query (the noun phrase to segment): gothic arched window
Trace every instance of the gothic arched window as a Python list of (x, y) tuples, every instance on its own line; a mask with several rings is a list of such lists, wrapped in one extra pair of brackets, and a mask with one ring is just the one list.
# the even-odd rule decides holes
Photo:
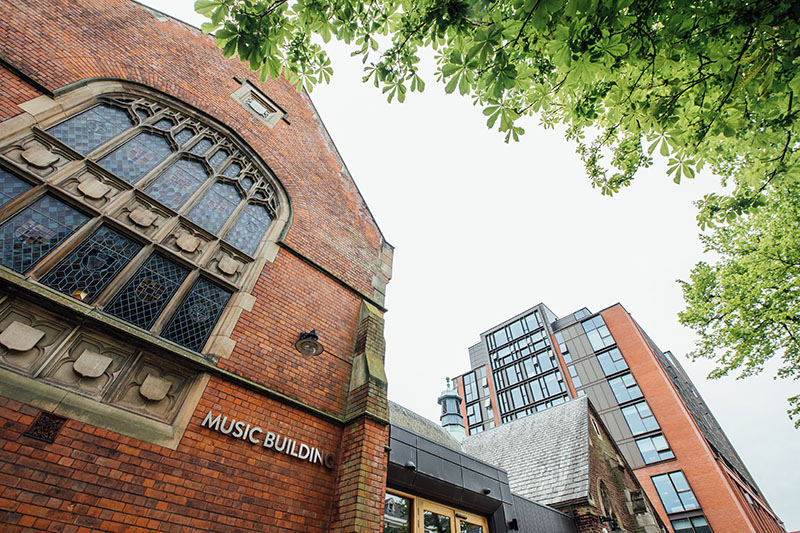
[(202, 351), (234, 294), (252, 289), (260, 257), (282, 229), (272, 222), (288, 220), (287, 198), (263, 164), (232, 134), (190, 109), (145, 95), (107, 94), (86, 102), (75, 114), (43, 129), (34, 129), (32, 136), (4, 150), (3, 156), (15, 165), (0, 166), (0, 240), (2, 265), (48, 287), (193, 351)]

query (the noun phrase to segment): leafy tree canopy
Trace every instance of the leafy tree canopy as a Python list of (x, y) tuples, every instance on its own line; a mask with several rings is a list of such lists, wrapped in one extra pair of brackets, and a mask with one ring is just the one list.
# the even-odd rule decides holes
[[(264, 78), (283, 75), (300, 88), (329, 81), (333, 70), (321, 42), (336, 38), (349, 44), (364, 63), (364, 81), (372, 81), (389, 99), (403, 101), (409, 91), (423, 91), (425, 84), (418, 69), (422, 47), (435, 50), (436, 78), (447, 92), (470, 96), (486, 117), (488, 126), (504, 133), (507, 140), (518, 140), (523, 131), (518, 119), (529, 114), (538, 116), (546, 128), (564, 123), (593, 185), (609, 195), (630, 184), (640, 168), (650, 166), (656, 154), (667, 159), (668, 173), (676, 183), (708, 166), (728, 186), (726, 194), (707, 194), (699, 203), (699, 226), (711, 231), (705, 244), (724, 258), (715, 266), (699, 263), (684, 288), (688, 306), (681, 319), (702, 334), (697, 355), (712, 355), (714, 344), (724, 351), (719, 374), (744, 364), (746, 374), (759, 368), (770, 351), (787, 346), (784, 376), (800, 376), (791, 320), (764, 315), (767, 304), (782, 294), (796, 298), (799, 283), (796, 272), (777, 284), (775, 259), (761, 259), (761, 247), (789, 245), (798, 235), (795, 226), (782, 228), (777, 220), (788, 221), (790, 205), (797, 206), (796, 186), (800, 179), (798, 110), (800, 106), (800, 3), (789, 0), (379, 0), (369, 2), (329, 0), (198, 0), (194, 8), (211, 19), (201, 29), (214, 35), (227, 58), (237, 55)], [(734, 292), (734, 283), (748, 283)], [(701, 314), (713, 313), (706, 323)], [(759, 234), (769, 237), (759, 245)]]
[[(707, 250), (718, 254), (721, 259), (714, 266), (701, 261), (692, 271), (690, 283), (681, 282), (688, 308), (679, 315), (681, 323), (696, 330), (701, 337), (693, 356), (716, 358), (718, 366), (710, 377), (719, 377), (736, 370), (744, 377), (760, 372), (765, 362), (778, 353), (782, 353), (782, 363), (777, 375), (794, 379), (800, 378), (800, 250), (800, 185), (796, 183), (777, 191), (779, 197), (752, 213), (742, 217), (731, 224), (715, 228), (710, 234), (702, 236)], [(791, 407), (788, 413), (795, 418), (800, 414), (800, 394), (789, 399)], [(800, 418), (794, 424), (800, 428)]]

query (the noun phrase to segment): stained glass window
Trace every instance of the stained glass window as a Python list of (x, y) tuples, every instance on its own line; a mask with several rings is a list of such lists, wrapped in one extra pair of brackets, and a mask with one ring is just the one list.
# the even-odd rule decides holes
[(235, 185), (218, 182), (212, 185), (188, 213), (188, 218), (215, 234), (219, 231), (237, 206), (241, 199)]
[(198, 278), (165, 329), (162, 336), (192, 350), (200, 351), (208, 338), (220, 315), (230, 299), (231, 292), (220, 287), (203, 278)]
[(56, 247), (87, 221), (88, 217), (51, 196), (45, 195), (0, 226), (0, 242), (2, 242), (2, 265), (21, 273), (25, 272)]
[(242, 166), (234, 162), (226, 168), (226, 169), (223, 173), (225, 176), (233, 178), (239, 175), (242, 170)]
[(181, 145), (183, 145), (194, 136), (194, 132), (189, 128), (183, 128), (175, 137), (176, 141)]
[(167, 140), (160, 135), (149, 133), (141, 133), (100, 160), (99, 165), (120, 177), (129, 183), (134, 184), (170, 154), (172, 150)]
[(182, 159), (173, 164), (145, 189), (145, 192), (171, 208), (176, 210), (183, 206), (189, 198), (209, 177), (205, 169), (201, 163), (190, 160)]
[(90, 303), (106, 288), (111, 281), (143, 246), (104, 226), (99, 229), (43, 278), (42, 283), (77, 299)]
[(240, 180), (240, 182), (245, 190), (248, 191), (253, 187), (254, 181), (251, 177), (247, 176), (246, 176)]
[(236, 221), (226, 234), (225, 238), (228, 242), (247, 253), (253, 255), (264, 236), (271, 222), (271, 219), (265, 207), (257, 204), (248, 204), (243, 210)]
[(224, 149), (219, 149), (210, 159), (210, 163), (214, 169), (218, 170), (220, 165), (227, 159), (230, 154)]
[(190, 149), (190, 152), (197, 155), (201, 155), (206, 153), (213, 145), (212, 141), (207, 138), (203, 138)]
[(189, 270), (157, 254), (153, 254), (117, 294), (106, 307), (104, 311), (145, 329), (149, 329), (188, 274)]
[(0, 208), (9, 202), (18, 197), (33, 187), (26, 182), (10, 173), (0, 167)]
[(82, 154), (87, 154), (107, 141), (133, 126), (133, 122), (127, 112), (119, 108), (105, 104), (99, 104), (67, 120), (48, 129), (47, 132)]
[(166, 131), (170, 130), (174, 125), (174, 123), (172, 120), (165, 118), (161, 118), (154, 126), (154, 127), (161, 130)]
[(138, 117), (139, 117), (141, 121), (144, 121), (148, 119), (151, 115), (150, 111), (148, 109), (144, 108), (136, 108), (135, 112)]

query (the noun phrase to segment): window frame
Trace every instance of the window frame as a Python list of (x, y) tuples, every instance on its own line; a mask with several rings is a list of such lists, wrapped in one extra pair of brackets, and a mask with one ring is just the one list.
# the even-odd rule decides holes
[[(488, 519), (480, 515), (411, 494), (393, 489), (387, 487), (385, 494), (410, 500), (411, 511), (409, 514), (409, 533), (424, 533), (424, 513), (426, 510), (450, 518), (451, 530), (454, 533), (460, 532), (461, 522), (465, 522), (471, 525), (476, 525), (482, 527), (484, 533), (489, 533)], [(386, 526), (384, 522), (384, 530)]]
[[(641, 400), (621, 407), (621, 412), (632, 435), (636, 437), (642, 436), (652, 432), (659, 431), (661, 430), (660, 425), (646, 400)], [(634, 409), (638, 418), (645, 430), (640, 432), (635, 432), (631, 425), (624, 411)], [(650, 417), (642, 417), (639, 410), (638, 406), (644, 404), (650, 413)], [(644, 423), (645, 418), (652, 418), (656, 427), (652, 428), (647, 428)]]
[[(645, 464), (650, 465), (657, 464), (663, 462), (675, 460), (675, 455), (670, 446), (669, 443), (663, 433), (654, 434), (639, 436), (635, 439), (635, 443), (640, 454)], [(650, 443), (653, 447), (654, 452), (660, 457), (653, 461), (648, 461), (641, 447), (640, 443), (645, 441), (650, 441)], [(664, 441), (666, 448), (658, 449), (652, 440), (660, 437)], [(669, 452), (670, 456), (666, 457), (661, 456), (661, 455)]]
[[(670, 472), (666, 472), (657, 475), (651, 476), (651, 481), (658, 495), (665, 512), (669, 515), (675, 515), (679, 513), (698, 511), (702, 509), (700, 503), (692, 489), (682, 470), (677, 470)], [(666, 479), (672, 489), (672, 493), (666, 496), (674, 496), (681, 506), (681, 510), (672, 510), (668, 509), (664, 499), (665, 496), (659, 488), (659, 483), (656, 482), (656, 479)], [(680, 494), (689, 494), (696, 504), (696, 506), (687, 508)], [(673, 475), (680, 476), (687, 488), (684, 490), (679, 490), (673, 479)]]
[[(173, 342), (160, 336), (200, 276), (231, 293), (230, 298), (198, 351), (175, 344), (176, 349), (228, 358), (236, 344), (231, 335), (240, 314), (252, 301), (250, 294), (265, 263), (274, 260), (278, 249), (277, 243), (286, 232), (291, 216), (288, 198), (282, 186), (259, 157), (226, 126), (169, 96), (142, 87), (121, 83), (89, 81), (84, 87), (71, 91), (69, 103), (35, 126), (21, 126), (14, 136), (8, 136), (0, 149), (3, 170), (31, 187), (0, 207), (0, 220), (6, 222), (45, 195), (50, 195), (87, 216), (88, 220), (25, 272), (14, 272), (24, 279), (40, 283), (45, 276), (103, 226), (141, 245), (141, 249), (111, 280), (90, 304), (74, 300), (92, 309), (103, 310), (120, 289), (151, 255), (157, 252), (190, 271), (150, 328), (136, 336), (152, 339), (157, 345)], [(144, 131), (156, 131), (155, 123), (165, 118), (172, 120), (172, 134), (157, 131), (170, 144), (172, 151), (132, 185), (101, 167), (98, 162)], [(207, 138), (213, 143), (203, 152), (209, 161), (223, 148), (227, 156), (214, 172), (209, 170), (202, 185), (177, 209), (170, 208), (145, 192), (173, 164), (183, 160), (198, 160), (190, 150)], [(83, 154), (46, 131), (100, 104), (110, 105), (127, 113), (132, 124)], [(250, 181), (249, 190), (229, 215), (219, 232), (212, 234), (185, 217), (213, 184), (226, 182), (221, 178), (227, 167), (244, 160), (243, 170), (237, 175), (246, 188), (249, 176), (261, 176)], [(231, 228), (239, 222), (247, 207), (254, 203), (264, 205), (271, 220), (252, 254), (226, 242)], [(136, 200), (150, 206), (159, 215), (165, 215), (160, 230), (148, 234), (129, 221), (121, 219), (122, 208)], [(173, 236), (183, 230), (208, 238), (203, 243), (206, 247), (202, 256), (188, 259), (175, 244)], [(71, 187), (81, 183), (80, 179), (96, 178), (115, 192), (100, 204), (78, 194)], [(38, 145), (58, 156), (59, 165), (44, 169), (30, 165), (21, 154), (28, 145)], [(237, 266), (232, 280), (215, 269), (223, 257), (232, 257)], [(195, 134), (180, 147), (171, 139), (189, 126)], [(138, 110), (142, 101), (150, 106), (150, 113), (143, 123)], [(102, 313), (104, 322), (116, 326), (121, 319)], [(256, 192), (267, 197), (255, 199)], [(261, 194), (266, 186), (270, 193)], [(203, 163), (208, 170), (211, 163)]]

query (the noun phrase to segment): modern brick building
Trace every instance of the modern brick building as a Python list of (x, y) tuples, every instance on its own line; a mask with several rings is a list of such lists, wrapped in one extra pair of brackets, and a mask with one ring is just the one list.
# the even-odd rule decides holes
[(469, 348), (471, 371), (454, 378), (463, 401), (462, 416), (469, 435), (477, 435), (492, 428), (559, 405), (577, 397), (587, 397), (664, 522), (671, 525), (676, 533), (740, 532), (777, 533), (785, 531), (783, 524), (770, 508), (758, 486), (675, 357), (669, 352), (662, 352), (621, 305), (617, 304), (594, 314), (585, 308), (560, 319), (542, 303), (483, 332), (479, 343)]

